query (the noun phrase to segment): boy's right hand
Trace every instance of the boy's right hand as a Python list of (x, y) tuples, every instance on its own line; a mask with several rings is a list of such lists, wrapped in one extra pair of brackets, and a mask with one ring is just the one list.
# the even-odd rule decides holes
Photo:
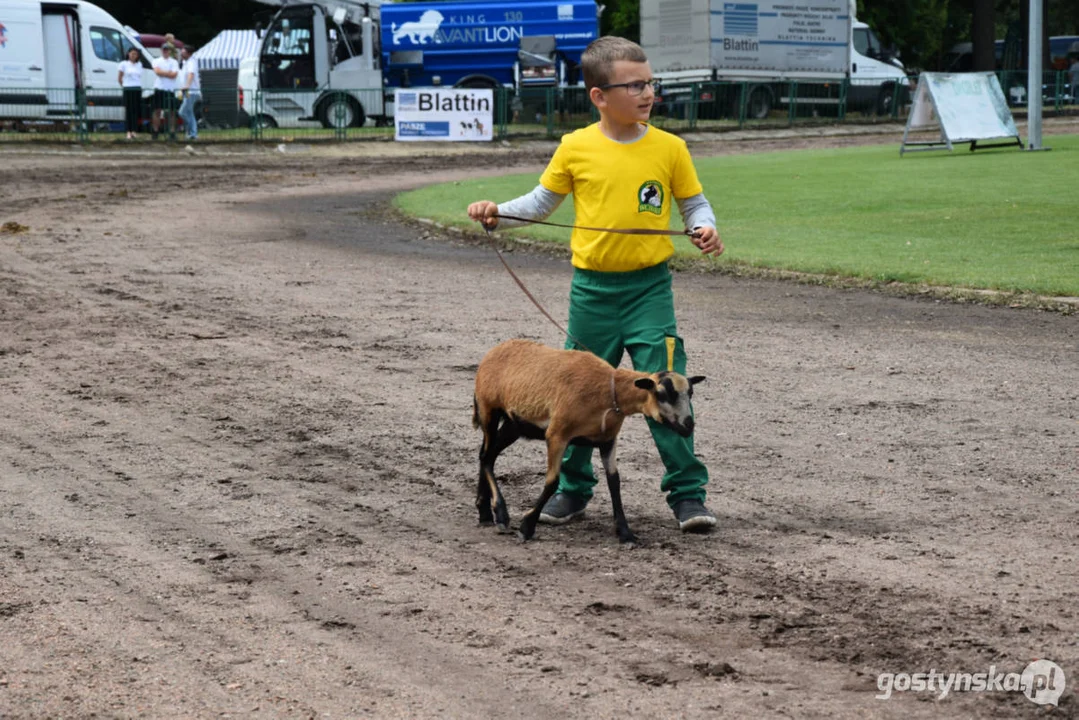
[(470, 204), (467, 211), (470, 218), (475, 221), (482, 223), (487, 229), (494, 229), (498, 224), (497, 211), (498, 207), (496, 203), (486, 200), (482, 200)]

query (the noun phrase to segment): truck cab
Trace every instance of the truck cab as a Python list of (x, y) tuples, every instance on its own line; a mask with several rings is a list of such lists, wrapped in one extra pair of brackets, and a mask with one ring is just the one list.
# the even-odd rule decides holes
[[(316, 122), (327, 128), (360, 127), (370, 117), (378, 118), (384, 114), (381, 70), (376, 42), (378, 35), (378, 4), (336, 0), (332, 2), (285, 4), (263, 32), (257, 74), (260, 106), (247, 111), (254, 116), (265, 115), (265, 125), (299, 125), (305, 122)], [(267, 4), (280, 5), (273, 0), (259, 0)]]
[(872, 110), (879, 115), (891, 115), (897, 94), (895, 90), (897, 85), (907, 85), (906, 71), (895, 52), (884, 47), (873, 30), (867, 24), (852, 18), (850, 74), (850, 83), (848, 93), (848, 105)]

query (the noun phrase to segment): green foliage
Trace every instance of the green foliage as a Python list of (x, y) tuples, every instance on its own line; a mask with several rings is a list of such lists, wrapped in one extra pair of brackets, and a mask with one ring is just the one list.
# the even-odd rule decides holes
[(264, 19), (275, 10), (271, 7), (249, 0), (191, 0), (187, 2), (176, 2), (172, 0), (92, 0), (124, 24), (128, 25), (143, 33), (160, 34), (171, 32), (181, 41), (197, 46), (204, 45), (224, 29), (244, 29), (254, 27), (254, 16), (259, 13)]
[(601, 28), (601, 34), (618, 36), (639, 42), (639, 0), (610, 0), (604, 2), (605, 8), (600, 20)]
[(961, 32), (969, 32), (969, 11), (964, 15), (965, 27), (949, 27), (949, 10), (955, 4), (954, 0), (910, 0), (894, 3), (870, 2), (859, 0), (857, 15), (858, 19), (869, 24), (879, 36), (885, 46), (894, 46), (900, 50), (901, 59), (909, 72), (919, 69), (936, 69), (944, 52), (953, 45)]
[[(914, 154), (900, 159), (897, 145), (831, 150), (781, 152), (700, 159), (696, 163), (706, 194), (714, 205), (727, 251), (719, 262), (877, 280), (1032, 292), (1053, 295), (1079, 295), (1079, 243), (1076, 239), (1073, 170), (1079, 158), (1079, 136), (1053, 136), (1045, 141), (1053, 152), (1029, 153), (1014, 148), (969, 153), (963, 145), (957, 151)], [(468, 227), (464, 211), (469, 202), (484, 198), (503, 201), (532, 190), (537, 180), (535, 173), (432, 186), (401, 195), (395, 202), (408, 213)], [(568, 243), (568, 231), (537, 226), (510, 232), (558, 243)], [(557, 222), (572, 223), (572, 203), (565, 201), (552, 219)], [(687, 241), (678, 239), (675, 246), (685, 257), (700, 257)]]

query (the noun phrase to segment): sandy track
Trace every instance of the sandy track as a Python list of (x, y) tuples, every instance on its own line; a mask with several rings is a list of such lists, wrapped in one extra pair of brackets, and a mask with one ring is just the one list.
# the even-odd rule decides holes
[[(583, 523), (540, 530), (529, 545), (477, 526), (473, 501), (479, 436), (470, 426), (472, 372), (484, 351), (503, 338), (524, 336), (561, 344), (486, 249), (420, 235), (384, 210), (395, 189), (540, 162), (543, 148), (458, 157), (334, 159), (281, 155), (144, 159), (7, 156), (2, 171), (6, 217), (31, 228), (0, 239), (0, 716), (7, 717), (617, 717), (849, 717), (1032, 716), (1042, 709), (1013, 692), (874, 699), (879, 672), (1020, 670), (1034, 657), (1050, 658), (1079, 682), (1075, 605), (1077, 591), (1079, 335), (1076, 318), (1030, 310), (995, 309), (698, 274), (677, 277), (677, 303), (693, 371), (710, 377), (699, 389), (697, 447), (713, 473), (709, 499), (721, 522), (710, 536), (682, 536), (657, 490), (661, 468), (641, 421), (627, 423), (621, 454), (626, 514), (648, 546), (628, 552), (617, 545), (603, 487)], [(500, 458), (499, 470), (515, 518), (540, 491), (543, 450), (520, 443)], [(515, 268), (556, 315), (564, 315), (570, 272), (565, 260), (513, 253)], [(1079, 715), (1070, 689), (1056, 715)]]

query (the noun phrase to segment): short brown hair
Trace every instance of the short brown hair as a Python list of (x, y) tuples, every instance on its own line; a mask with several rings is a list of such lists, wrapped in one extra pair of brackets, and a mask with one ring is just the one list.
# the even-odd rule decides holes
[(582, 54), (581, 65), (585, 84), (587, 89), (604, 85), (610, 82), (613, 66), (616, 61), (625, 61), (643, 63), (648, 61), (646, 54), (638, 44), (624, 38), (613, 36), (604, 36), (595, 40), (588, 45)]

